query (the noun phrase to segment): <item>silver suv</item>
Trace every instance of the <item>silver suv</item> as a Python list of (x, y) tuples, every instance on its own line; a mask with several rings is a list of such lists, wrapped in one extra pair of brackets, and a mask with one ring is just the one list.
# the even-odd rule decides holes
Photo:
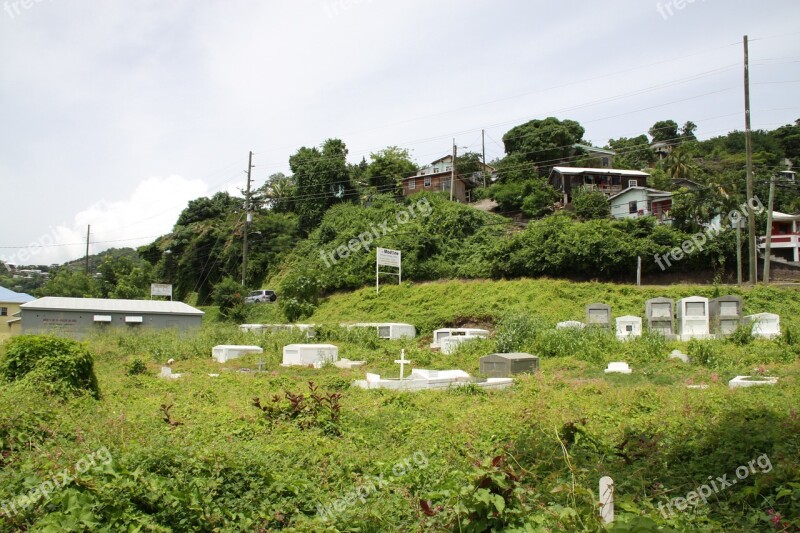
[(270, 303), (275, 301), (277, 297), (274, 291), (270, 290), (258, 290), (250, 292), (246, 297), (244, 301), (246, 304), (255, 303)]

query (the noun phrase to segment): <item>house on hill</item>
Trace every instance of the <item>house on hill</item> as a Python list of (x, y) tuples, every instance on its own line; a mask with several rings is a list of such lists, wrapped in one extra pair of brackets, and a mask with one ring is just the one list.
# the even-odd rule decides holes
[[(453, 155), (447, 155), (419, 169), (415, 175), (404, 178), (402, 183), (403, 195), (408, 196), (423, 191), (436, 191), (450, 194), (451, 181), (453, 181), (452, 171)], [(471, 201), (471, 191), (477, 187), (483, 185), (483, 176), (492, 176), (495, 170), (492, 166), (480, 163), (482, 171), (469, 176), (456, 175), (453, 194), (454, 200), (464, 203)]]
[(647, 187), (647, 180), (650, 175), (640, 171), (600, 168), (568, 167), (554, 167), (550, 172), (548, 180), (550, 185), (562, 193), (564, 206), (571, 202), (573, 190), (582, 187), (592, 190), (603, 192), (607, 196), (611, 196), (631, 187)]
[(615, 151), (582, 144), (574, 144), (573, 148), (584, 152), (589, 159), (599, 168), (613, 168), (613, 158), (617, 155)]
[[(800, 215), (795, 215), (778, 212), (773, 211), (773, 215), (770, 252), (772, 256), (778, 257), (791, 262), (800, 262)], [(765, 253), (766, 245), (766, 237), (760, 237), (758, 245), (760, 251)]]
[(643, 216), (654, 216), (660, 223), (671, 223), (672, 193), (646, 187), (634, 186), (609, 197), (612, 217), (617, 219), (636, 218)]
[(35, 298), (27, 294), (15, 292), (0, 286), (0, 343), (12, 336), (20, 333), (21, 320), (19, 317), (20, 309), (20, 305), (35, 300)]

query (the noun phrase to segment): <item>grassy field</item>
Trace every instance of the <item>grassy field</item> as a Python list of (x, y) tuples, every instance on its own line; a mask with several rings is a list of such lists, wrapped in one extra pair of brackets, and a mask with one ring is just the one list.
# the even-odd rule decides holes
[[(597, 509), (598, 480), (606, 474), (614, 478), (618, 531), (792, 531), (800, 527), (800, 361), (800, 292), (790, 289), (737, 290), (726, 287), (675, 286), (664, 289), (540, 280), (451, 282), (385, 287), (377, 297), (373, 288), (330, 296), (307, 321), (319, 324), (317, 341), (336, 343), (343, 358), (368, 360), (366, 370), (395, 377), (400, 369), (393, 362), (403, 348), (416, 367), (478, 371), (478, 359), (512, 337), (516, 348), (542, 356), (540, 373), (518, 377), (512, 389), (489, 392), (473, 387), (437, 392), (402, 393), (349, 388), (365, 371), (286, 369), (279, 366), (283, 345), (304, 340), (301, 334), (261, 335), (241, 332), (208, 313), (202, 332), (184, 338), (165, 331), (106, 335), (89, 339), (102, 398), (79, 397), (61, 401), (16, 383), (0, 387), (0, 435), (3, 458), (0, 480), (3, 531), (526, 531), (603, 531)], [(644, 301), (651, 297), (717, 296), (731, 293), (745, 296), (745, 313), (777, 312), (786, 335), (772, 341), (746, 339), (674, 342), (650, 335), (623, 344), (607, 333), (554, 331), (558, 320), (583, 320), (585, 303), (611, 303), (614, 316), (644, 314)], [(490, 326), (493, 338), (463, 346), (455, 355), (444, 355), (427, 348), (433, 328), (467, 324)], [(410, 341), (379, 341), (367, 331), (349, 331), (336, 327), (339, 322), (384, 321), (415, 323), (422, 336)], [(220, 365), (209, 358), (212, 345), (257, 343), (266, 352)], [(779, 376), (778, 386), (729, 391), (727, 381), (738, 374)], [(280, 322), (277, 305), (253, 307), (248, 322)], [(635, 372), (629, 376), (603, 374), (607, 361), (627, 360)], [(172, 357), (179, 380), (157, 378), (161, 366)], [(692, 356), (690, 365), (667, 357), (674, 348)], [(129, 375), (137, 360), (145, 362), (146, 373)], [(30, 493), (53, 478), (54, 491)], [(242, 367), (254, 370), (262, 358), (265, 372), (241, 372)], [(60, 486), (58, 474), (66, 470), (70, 480)], [(24, 509), (19, 495), (34, 495)]]

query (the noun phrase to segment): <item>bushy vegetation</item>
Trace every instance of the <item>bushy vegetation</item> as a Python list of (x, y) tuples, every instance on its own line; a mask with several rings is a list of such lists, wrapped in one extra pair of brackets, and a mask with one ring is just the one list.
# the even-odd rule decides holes
[(100, 393), (93, 366), (93, 356), (86, 346), (75, 341), (52, 336), (18, 336), (8, 342), (4, 354), (0, 360), (0, 373), (7, 383), (16, 382), (30, 388), (37, 388), (58, 397), (63, 398), (73, 395), (87, 393), (97, 398)]
[[(676, 342), (651, 333), (624, 343), (602, 329), (554, 330), (555, 321), (582, 318), (586, 302), (609, 301), (615, 314), (642, 314), (645, 299), (656, 296), (718, 295), (714, 287), (641, 288), (608, 284), (520, 280), (415, 284), (337, 294), (322, 303), (310, 320), (318, 324), (316, 341), (337, 344), (341, 357), (368, 362), (359, 370), (281, 368), (282, 346), (306, 340), (303, 333), (249, 334), (210, 315), (197, 335), (179, 336), (169, 332), (111, 330), (87, 340), (104, 397), (69, 396), (55, 403), (44, 389), (0, 385), (0, 502), (14, 502), (16, 510), (0, 508), (0, 530), (109, 531), (136, 529), (155, 531), (379, 531), (602, 530), (597, 511), (598, 478), (608, 474), (615, 480), (616, 530), (790, 531), (799, 526), (800, 424), (795, 406), (800, 405), (798, 324), (800, 293), (790, 289), (763, 288), (743, 291), (746, 313), (769, 311), (781, 313), (785, 335), (775, 340), (744, 340), (741, 332), (726, 340)], [(539, 374), (518, 376), (510, 390), (489, 391), (472, 386), (450, 391), (411, 393), (354, 389), (349, 384), (367, 371), (395, 377), (401, 349), (416, 368), (463, 369), (477, 376), (479, 356), (502, 350), (528, 351), (541, 357)], [(495, 332), (489, 339), (463, 344), (454, 355), (429, 350), (432, 329), (456, 325), (487, 325)], [(759, 459), (748, 477), (681, 512), (666, 506), (715, 477), (735, 478), (737, 468)], [(337, 323), (368, 320), (412, 321), (422, 330), (420, 338), (395, 341), (378, 340), (371, 329), (343, 329)], [(215, 344), (256, 344), (265, 352), (220, 365), (208, 357)], [(730, 390), (726, 381), (739, 374), (779, 376), (778, 386)], [(69, 481), (22, 507), (19, 498), (66, 469)], [(630, 362), (635, 372), (628, 376), (604, 375), (606, 363), (619, 360)], [(105, 446), (110, 460), (84, 468), (81, 460)], [(160, 379), (156, 369), (170, 359), (180, 380)], [(690, 364), (667, 358), (674, 348), (692, 356)], [(276, 306), (253, 306), (252, 313), (276, 313)], [(238, 372), (239, 368), (255, 369), (263, 359), (264, 372)], [(1, 347), (6, 358), (14, 343)]]

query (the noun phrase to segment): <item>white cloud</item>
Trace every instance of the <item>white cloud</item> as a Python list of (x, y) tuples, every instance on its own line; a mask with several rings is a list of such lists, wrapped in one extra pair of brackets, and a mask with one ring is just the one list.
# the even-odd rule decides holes
[(85, 252), (87, 226), (91, 225), (90, 253), (94, 254), (110, 248), (135, 247), (151, 242), (158, 236), (169, 232), (181, 212), (189, 201), (208, 194), (208, 185), (201, 180), (191, 180), (178, 176), (151, 177), (141, 182), (129, 199), (112, 201), (102, 200), (77, 213), (72, 222), (49, 226), (38, 239), (29, 243), (26, 248), (14, 250), (4, 249), (3, 261), (15, 264), (38, 264), (42, 265), (61, 263), (81, 257)]

